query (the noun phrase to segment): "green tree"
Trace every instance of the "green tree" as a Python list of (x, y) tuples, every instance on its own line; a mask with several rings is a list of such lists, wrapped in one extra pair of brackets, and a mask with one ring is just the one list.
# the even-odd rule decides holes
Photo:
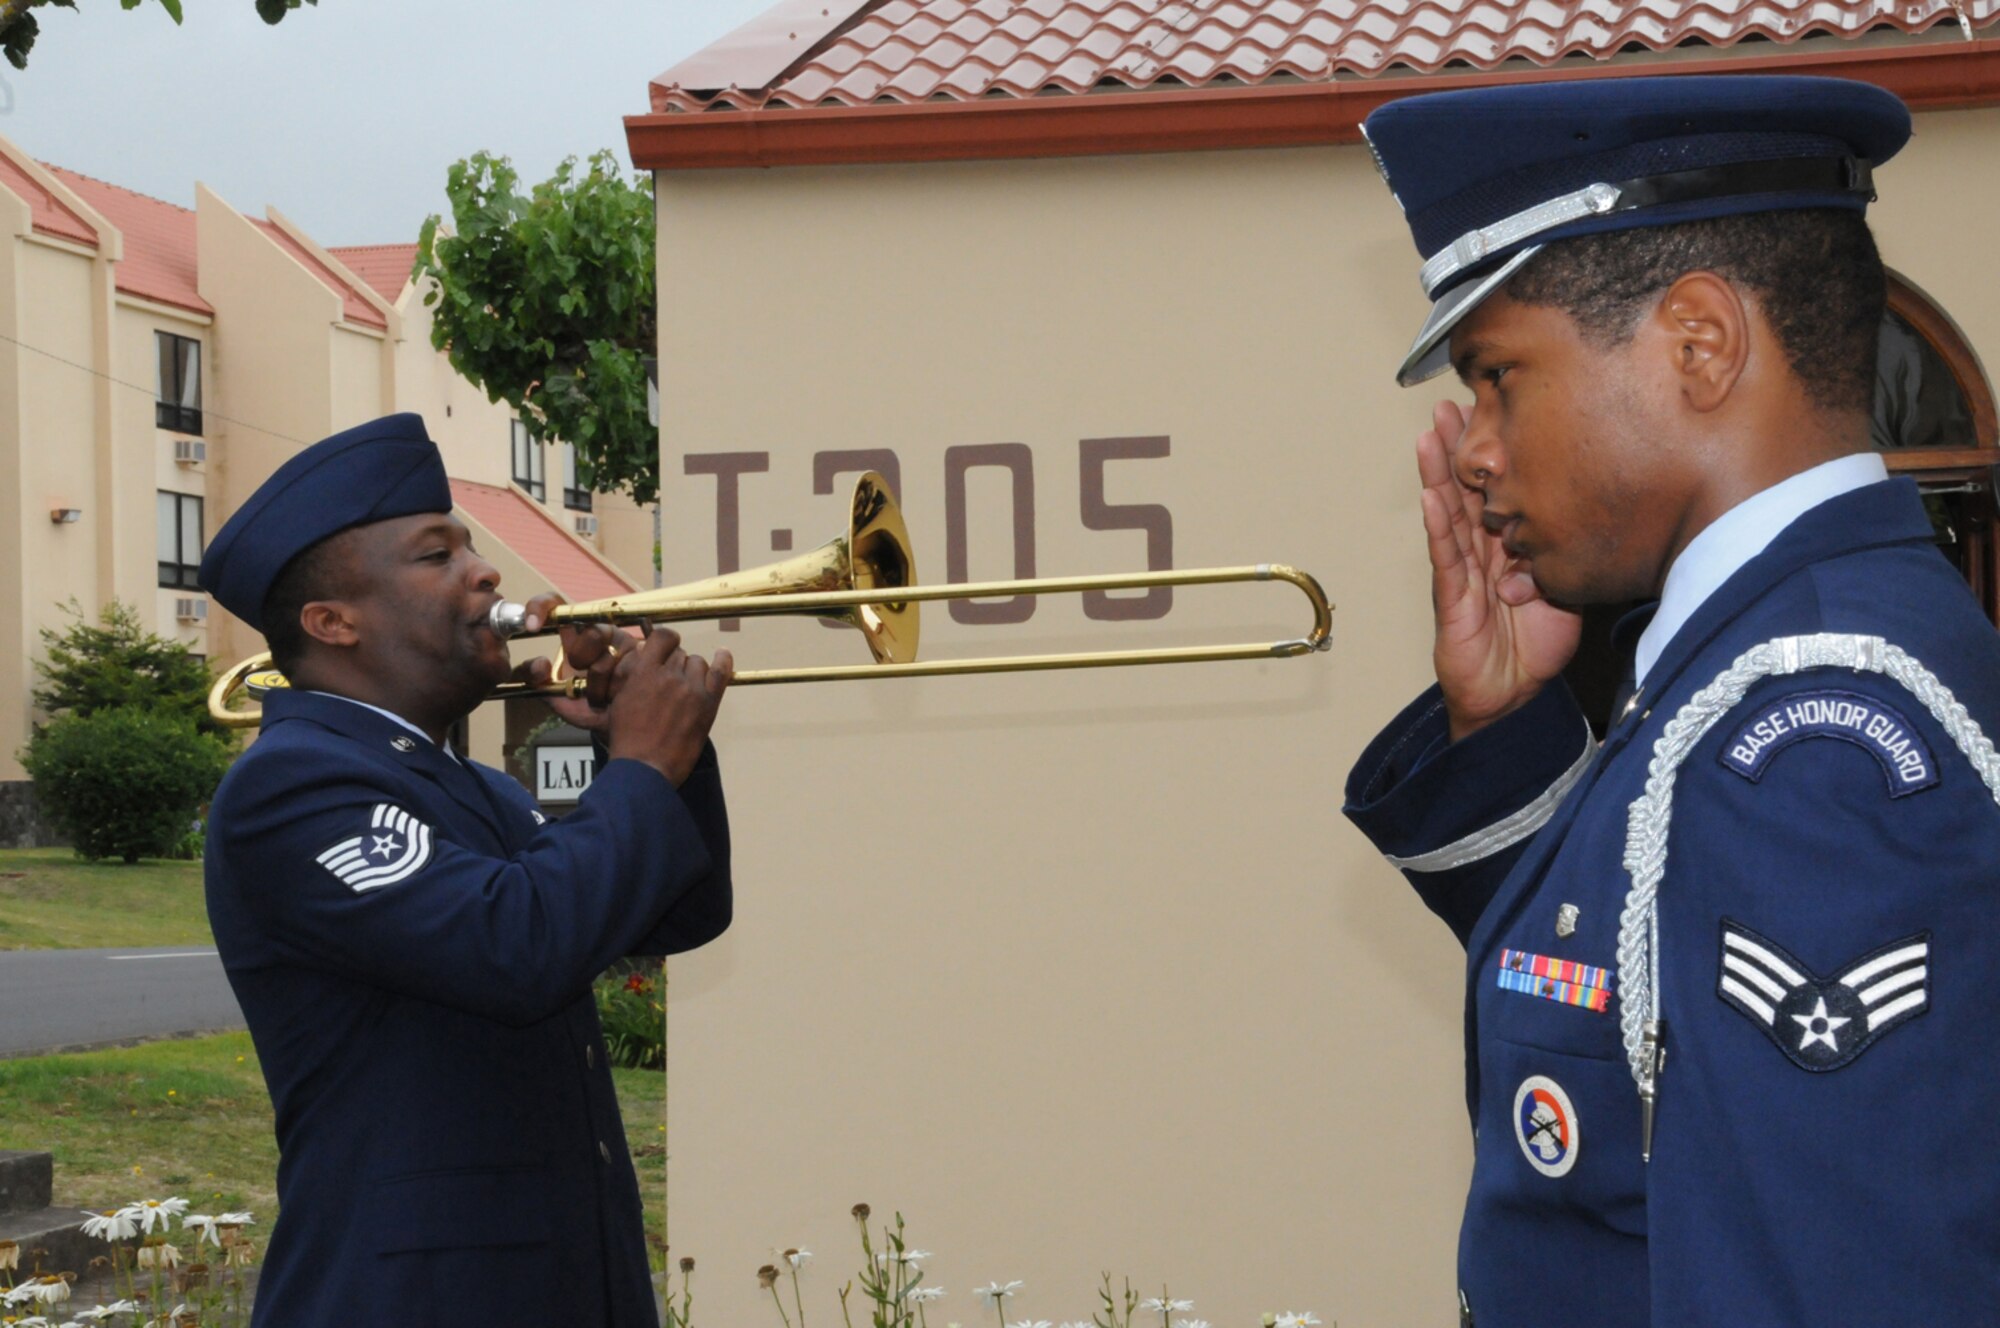
[(74, 599), (63, 609), (75, 620), (64, 630), (41, 629), (45, 658), (34, 665), (43, 682), (31, 695), (36, 706), (49, 715), (89, 716), (112, 708), (135, 707), (157, 710), (185, 720), (203, 732), (221, 737), (228, 732), (208, 716), (206, 700), (211, 681), (206, 663), (181, 644), (145, 631), (133, 608), (113, 599), (102, 608), (95, 624), (87, 620), (81, 606)]
[(651, 503), (658, 492), (658, 435), (648, 416), (644, 358), (654, 353), (657, 329), (651, 184), (647, 176), (626, 177), (610, 152), (603, 150), (581, 165), (572, 157), (526, 195), (509, 160), (481, 152), (449, 168), (447, 188), (453, 215), (449, 232), (434, 214), (422, 228), (414, 276), (437, 282), (425, 299), (434, 312), (433, 341), (460, 374), (534, 423), (542, 437), (571, 443), (584, 486), (628, 492), (638, 503)]
[[(10, 64), (17, 69), (26, 69), (29, 54), (40, 32), (39, 22), (33, 11), (48, 5), (75, 10), (77, 0), (0, 0), (0, 46)], [(317, 4), (319, 0), (255, 0), (256, 11), (267, 24), (275, 24), (303, 4)], [(177, 26), (183, 20), (183, 0), (157, 0)], [(125, 11), (138, 8), (144, 0), (118, 0)]]
[(183, 842), (228, 767), (232, 751), (221, 739), (198, 732), (189, 718), (142, 706), (119, 706), (87, 714), (69, 713), (36, 730), (20, 757), (35, 787), (37, 805), (87, 860), (114, 857), (131, 864), (143, 856), (166, 856)]

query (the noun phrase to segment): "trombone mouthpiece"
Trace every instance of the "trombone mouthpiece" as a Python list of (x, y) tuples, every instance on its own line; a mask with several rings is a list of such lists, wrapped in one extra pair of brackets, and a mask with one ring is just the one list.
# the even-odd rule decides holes
[(502, 600), (494, 605), (489, 613), (489, 627), (502, 639), (509, 639), (523, 631), (525, 625), (526, 611), (523, 604)]

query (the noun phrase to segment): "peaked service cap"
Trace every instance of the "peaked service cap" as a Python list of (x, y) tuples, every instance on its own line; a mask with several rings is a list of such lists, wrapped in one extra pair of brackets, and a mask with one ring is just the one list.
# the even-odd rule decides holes
[(329, 436), (289, 459), (231, 516), (208, 547), (199, 568), (199, 585), (231, 612), (262, 633), (264, 600), (284, 567), (304, 550), (346, 529), (396, 517), (452, 510), (451, 492), (442, 460), (419, 415), (401, 412)]
[(1712, 75), (1607, 78), (1449, 91), (1388, 102), (1367, 117), (1362, 131), (1404, 214), (1424, 263), (1421, 276), (1433, 308), (1397, 372), (1398, 383), (1411, 386), (1448, 368), (1450, 330), (1544, 246), (1560, 239), (1760, 211), (1812, 208), (1864, 209), (1873, 196), (1872, 168), (1893, 156), (1911, 134), (1910, 113), (1894, 94), (1857, 81), (1814, 77)]

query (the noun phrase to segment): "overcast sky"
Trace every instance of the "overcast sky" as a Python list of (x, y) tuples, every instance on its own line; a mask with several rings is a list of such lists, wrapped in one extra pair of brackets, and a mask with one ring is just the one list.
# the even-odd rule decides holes
[(426, 214), (446, 211), (443, 185), (449, 164), (481, 148), (510, 156), (527, 181), (544, 179), (563, 156), (610, 148), (629, 169), (621, 118), (646, 111), (650, 78), (768, 8), (776, 0), (321, 0), (269, 28), (255, 16), (252, 0), (185, 0), (185, 24), (177, 28), (154, 0), (128, 13), (114, 0), (79, 0), (79, 11), (39, 8), (42, 33), (25, 72), (0, 64), (0, 131), (32, 156), (185, 206), (193, 206), (195, 180), (207, 183), (239, 210), (258, 217), (272, 204), (326, 246), (413, 241)]

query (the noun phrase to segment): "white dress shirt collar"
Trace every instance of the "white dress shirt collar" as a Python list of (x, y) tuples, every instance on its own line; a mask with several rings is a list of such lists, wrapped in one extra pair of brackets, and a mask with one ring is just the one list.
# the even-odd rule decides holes
[(428, 744), (432, 744), (456, 762), (459, 759), (448, 744), (435, 744), (428, 734), (406, 719), (384, 708), (349, 697), (336, 694), (315, 691), (311, 694), (329, 697), (353, 704), (382, 716), (405, 728)]
[(1687, 545), (1668, 572), (1657, 611), (1637, 643), (1634, 662), (1634, 683), (1641, 684), (1668, 644), (1708, 598), (1737, 571), (1766, 548), (1787, 527), (1811, 509), (1839, 495), (1887, 479), (1888, 471), (1879, 453), (1863, 451), (1826, 462), (1791, 477), (1744, 500), (1707, 526)]

